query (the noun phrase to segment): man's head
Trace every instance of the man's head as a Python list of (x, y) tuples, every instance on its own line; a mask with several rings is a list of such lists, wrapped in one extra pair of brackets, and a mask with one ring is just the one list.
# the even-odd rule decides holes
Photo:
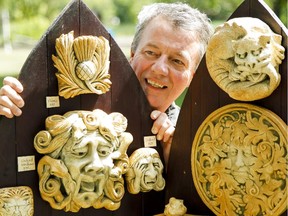
[(155, 17), (160, 16), (167, 20), (170, 24), (176, 31), (180, 29), (190, 32), (191, 37), (199, 43), (199, 55), (201, 59), (205, 52), (208, 42), (214, 31), (209, 18), (208, 19), (207, 15), (194, 8), (192, 8), (188, 5), (183, 3), (155, 3), (150, 5), (144, 6), (138, 15), (138, 22), (135, 33), (133, 41), (131, 46), (131, 50), (134, 54), (140, 41), (144, 30), (147, 26)]
[(200, 61), (205, 52), (208, 41), (213, 32), (210, 22), (206, 15), (201, 13), (197, 10), (192, 8), (185, 4), (179, 3), (170, 4), (160, 3), (156, 3), (149, 6), (145, 6), (139, 14), (138, 18), (139, 22), (136, 29), (136, 33), (132, 43), (130, 63), (136, 74), (150, 104), (153, 108), (164, 112), (171, 104), (189, 85)]

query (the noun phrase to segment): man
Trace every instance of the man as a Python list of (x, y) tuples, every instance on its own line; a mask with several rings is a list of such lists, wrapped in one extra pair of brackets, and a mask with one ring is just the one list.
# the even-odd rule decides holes
[[(176, 106), (174, 102), (189, 85), (204, 54), (209, 40), (213, 33), (213, 29), (209, 20), (206, 15), (193, 8), (183, 3), (173, 3), (169, 4), (163, 3), (156, 3), (148, 6), (144, 6), (138, 16), (138, 24), (131, 48), (131, 54), (130, 63), (135, 73), (152, 108), (155, 109), (150, 116), (154, 121), (151, 131), (162, 144), (165, 162), (167, 165), (173, 135), (175, 130), (175, 126), (180, 108)], [(6, 77), (3, 82), (4, 86), (0, 90), (0, 115), (4, 115), (9, 118), (21, 115), (21, 109), (24, 105), (24, 101), (19, 94), (23, 91), (23, 87), (16, 78)]]

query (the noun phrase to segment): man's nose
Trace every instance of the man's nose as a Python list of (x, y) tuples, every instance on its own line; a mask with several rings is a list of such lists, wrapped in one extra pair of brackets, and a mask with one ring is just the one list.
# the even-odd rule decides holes
[(163, 55), (156, 59), (153, 65), (152, 68), (153, 71), (160, 74), (167, 75), (169, 71), (168, 58), (165, 56)]

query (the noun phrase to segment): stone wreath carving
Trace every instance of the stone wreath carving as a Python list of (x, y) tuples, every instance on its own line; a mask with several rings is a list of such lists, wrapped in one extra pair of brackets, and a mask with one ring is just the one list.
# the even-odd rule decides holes
[(126, 173), (129, 166), (129, 159), (126, 152), (133, 139), (132, 134), (125, 132), (127, 125), (127, 120), (122, 114), (115, 112), (108, 114), (101, 110), (97, 109), (91, 111), (72, 111), (62, 115), (53, 115), (45, 119), (46, 130), (38, 132), (34, 139), (34, 147), (40, 153), (45, 155), (40, 160), (37, 168), (39, 176), (39, 188), (42, 198), (50, 203), (51, 207), (55, 209), (74, 212), (78, 212), (80, 208), (84, 208), (93, 207), (97, 209), (103, 207), (109, 210), (115, 210), (119, 208), (121, 200), (124, 194), (124, 181), (123, 174)]
[(248, 17), (242, 17), (229, 20), (215, 29), (215, 33), (212, 37), (207, 47), (206, 60), (207, 67), (211, 77), (219, 87), (227, 93), (231, 98), (242, 101), (252, 101), (268, 97), (279, 85), (281, 77), (278, 72), (278, 68), (284, 58), (284, 48), (281, 44), (282, 36), (274, 33), (273, 33), (268, 25), (259, 19)]
[(100, 95), (109, 91), (111, 84), (109, 70), (109, 63), (110, 65), (109, 57), (110, 51), (109, 42), (104, 37), (88, 36), (80, 36), (74, 39), (74, 33), (72, 31), (67, 34), (63, 34), (58, 38), (56, 40), (55, 48), (58, 56), (52, 55), (52, 58), (54, 65), (58, 70), (56, 74), (58, 81), (59, 95), (64, 97), (65, 99), (74, 97), (80, 94), (95, 93)]
[(194, 139), (192, 149), (191, 160), (193, 179), (197, 191), (204, 202), (216, 215), (227, 215), (231, 216), (236, 215), (249, 215), (253, 216), (260, 215), (280, 215), (287, 207), (287, 184), (288, 180), (287, 173), (288, 161), (287, 154), (288, 126), (276, 115), (270, 111), (260, 107), (247, 104), (232, 104), (223, 107), (215, 111), (206, 118), (199, 128)]
[(26, 186), (19, 186), (17, 187), (0, 188), (0, 216), (13, 216), (17, 215), (26, 216), (33, 216), (34, 212), (34, 203), (32, 189)]
[(138, 149), (133, 152), (129, 158), (130, 163), (130, 167), (128, 171), (125, 176), (127, 184), (127, 188), (130, 193), (135, 194), (142, 192), (148, 192), (152, 190), (160, 191), (164, 189), (165, 185), (165, 180), (162, 175), (164, 167), (162, 162), (158, 153), (155, 149), (151, 148), (143, 148)]

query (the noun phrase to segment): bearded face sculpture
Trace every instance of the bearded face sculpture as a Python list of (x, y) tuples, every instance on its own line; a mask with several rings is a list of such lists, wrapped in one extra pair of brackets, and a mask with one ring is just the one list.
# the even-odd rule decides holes
[(208, 70), (212, 78), (219, 87), (227, 93), (231, 98), (242, 101), (252, 101), (268, 97), (279, 85), (281, 77), (278, 71), (278, 67), (284, 58), (284, 48), (281, 44), (282, 36), (272, 32), (267, 24), (256, 18), (246, 17), (230, 19), (222, 25), (216, 28), (215, 33), (212, 37), (207, 47), (206, 60)]
[(34, 145), (37, 151), (46, 155), (39, 161), (38, 168), (38, 173), (40, 178), (39, 187), (42, 198), (50, 203), (51, 207), (55, 209), (62, 209), (66, 211), (78, 212), (80, 208), (86, 208), (90, 207), (99, 208), (105, 207), (106, 209), (113, 210), (119, 208), (121, 200), (124, 194), (124, 181), (122, 175), (126, 173), (128, 168), (128, 158), (126, 151), (133, 139), (131, 133), (125, 132), (127, 125), (127, 120), (121, 113), (115, 113), (107, 114), (101, 110), (97, 109), (92, 111), (72, 111), (62, 115), (55, 115), (51, 116), (46, 119), (46, 130), (40, 132), (35, 136)]

